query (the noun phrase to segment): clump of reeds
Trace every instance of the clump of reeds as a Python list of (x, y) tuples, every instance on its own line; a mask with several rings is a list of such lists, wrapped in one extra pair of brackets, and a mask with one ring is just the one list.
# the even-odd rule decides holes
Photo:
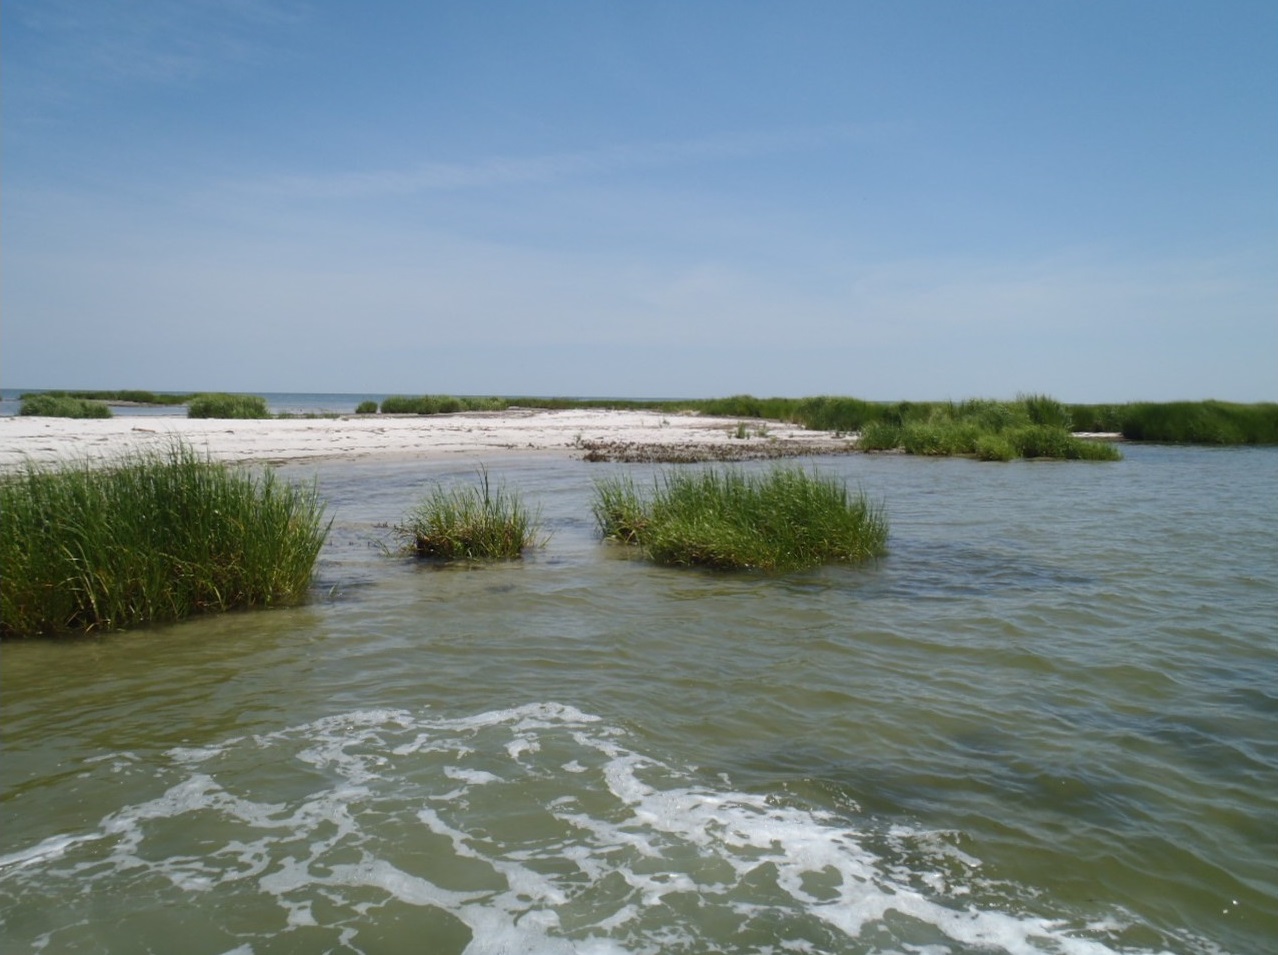
[(62, 394), (38, 393), (24, 396), (19, 411), (20, 415), (85, 419), (90, 418), (112, 418), (114, 412), (102, 401), (74, 397)]
[(438, 484), (393, 532), (407, 551), (421, 557), (448, 560), (511, 559), (521, 557), (524, 551), (537, 545), (540, 526), (540, 514), (528, 509), (517, 494), (491, 485), (486, 471), (480, 470), (478, 484), (448, 487)]
[(1119, 415), (1121, 433), (1131, 440), (1219, 445), (1256, 444), (1278, 444), (1278, 404), (1268, 403), (1246, 405), (1219, 401), (1191, 402), (1137, 403), (1120, 407)]
[(511, 405), (508, 400), (495, 397), (462, 397), (447, 395), (426, 395), (417, 397), (403, 396), (391, 396), (384, 399), (381, 405), (381, 412), (387, 414), (417, 414), (422, 415), (449, 414), (467, 411), (498, 411), (505, 410)]
[(882, 420), (876, 420), (865, 423), (861, 430), (857, 443), (859, 449), (867, 451), (881, 451), (892, 450), (901, 446), (901, 427), (897, 424)]
[(215, 393), (202, 393), (192, 398), (188, 405), (188, 418), (245, 419), (262, 419), (271, 417), (265, 400), (262, 396), (239, 394)]
[(842, 482), (794, 468), (778, 467), (762, 475), (749, 475), (737, 470), (672, 471), (659, 478), (650, 496), (641, 495), (628, 478), (606, 479), (597, 483), (594, 515), (603, 537), (638, 545), (650, 559), (660, 564), (728, 569), (791, 570), (832, 562), (860, 562), (886, 553), (887, 522), (880, 508), (870, 503), (863, 494), (851, 494)]
[(371, 400), (366, 400), (359, 403), (355, 410), (355, 414), (376, 414), (379, 409), (378, 402)]
[(641, 544), (652, 519), (650, 506), (639, 493), (630, 476), (612, 478), (598, 481), (595, 486), (595, 500), (592, 508), (598, 526), (604, 538), (631, 544)]
[(0, 634), (7, 636), (102, 631), (153, 622), (175, 621), (200, 613), (295, 602), (305, 595), (317, 556), (328, 532), (316, 491), (280, 483), (269, 470), (258, 477), (211, 462), (178, 444), (167, 453), (134, 456), (112, 467), (95, 469), (86, 464), (54, 469), (34, 467), (0, 480)]
[(1018, 458), (1046, 458), (1080, 460), (1118, 460), (1122, 454), (1111, 444), (1081, 439), (1071, 434), (1072, 410), (1050, 397), (1030, 394), (1010, 402), (976, 399), (959, 403), (897, 404), (885, 417), (865, 423), (857, 446), (866, 451), (900, 449), (909, 454), (935, 456), (965, 455), (986, 461), (1008, 461)]

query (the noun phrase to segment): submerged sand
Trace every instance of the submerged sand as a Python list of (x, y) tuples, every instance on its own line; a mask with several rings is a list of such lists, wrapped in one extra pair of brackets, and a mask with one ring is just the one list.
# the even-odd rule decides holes
[(725, 460), (844, 453), (855, 447), (852, 439), (776, 421), (634, 411), (512, 409), (499, 412), (474, 412), (432, 416), (379, 415), (251, 420), (197, 419), (169, 416), (121, 416), (109, 419), (67, 419), (26, 416), (0, 417), (0, 470), (12, 470), (28, 463), (105, 462), (129, 453), (166, 450), (179, 440), (214, 460), (240, 463), (340, 459), (442, 459), (455, 456), (486, 460), (508, 454), (542, 452), (592, 460), (659, 461)]

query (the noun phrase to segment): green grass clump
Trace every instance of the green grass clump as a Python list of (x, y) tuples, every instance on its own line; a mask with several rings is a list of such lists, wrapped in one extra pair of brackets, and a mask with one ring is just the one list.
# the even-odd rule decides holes
[(996, 433), (987, 433), (977, 436), (973, 452), (977, 460), (1004, 462), (1014, 460), (1018, 455), (1018, 449), (1004, 434)]
[(1216, 401), (1198, 402), (1138, 403), (1124, 406), (1120, 412), (1121, 431), (1125, 437), (1134, 440), (1215, 445), (1263, 444), (1278, 444), (1278, 403), (1245, 405)]
[(359, 403), (355, 410), (355, 414), (376, 414), (379, 409), (378, 402), (371, 400), (366, 400)]
[(306, 594), (315, 561), (328, 532), (316, 492), (279, 483), (269, 470), (258, 478), (208, 461), (180, 444), (164, 455), (138, 455), (105, 470), (82, 466), (58, 469), (31, 468), (0, 480), (0, 636), (106, 631), (148, 623), (174, 621), (200, 613), (296, 602)]
[(735, 470), (675, 471), (664, 474), (648, 499), (640, 495), (628, 478), (605, 480), (596, 484), (595, 518), (604, 537), (638, 545), (650, 559), (660, 564), (725, 569), (793, 570), (831, 562), (860, 562), (886, 553), (887, 524), (880, 509), (870, 504), (863, 495), (851, 495), (842, 482), (794, 468), (778, 467), (763, 475), (750, 476)]
[(85, 419), (90, 418), (111, 418), (114, 414), (107, 405), (99, 401), (47, 393), (40, 393), (23, 397), (19, 412), (20, 415)]
[(187, 418), (238, 419), (263, 419), (271, 417), (265, 399), (259, 396), (253, 395), (218, 393), (204, 393), (194, 396), (188, 406)]
[(1077, 438), (1063, 428), (1044, 424), (1024, 426), (1007, 431), (1004, 435), (1021, 457), (1028, 459), (1043, 458), (1070, 460), (1112, 461), (1121, 459), (1121, 454), (1114, 445), (1104, 442), (1091, 441)]
[(1045, 395), (1022, 395), (1012, 402), (976, 399), (958, 403), (902, 403), (889, 407), (883, 417), (865, 424), (857, 447), (867, 451), (901, 449), (910, 454), (933, 456), (969, 455), (985, 461), (1009, 461), (1019, 457), (1082, 460), (1117, 460), (1122, 456), (1113, 445), (1076, 438), (1071, 431), (1072, 409)]
[(491, 486), (487, 473), (481, 471), (479, 484), (448, 488), (437, 485), (423, 502), (409, 514), (404, 523), (394, 528), (395, 536), (403, 542), (406, 550), (421, 557), (448, 560), (514, 559), (538, 543), (540, 516), (525, 507), (518, 495)]
[(381, 412), (387, 414), (411, 414), (428, 415), (457, 413), (467, 411), (497, 411), (506, 410), (511, 404), (510, 400), (494, 397), (462, 397), (447, 395), (424, 395), (415, 397), (405, 396), (390, 396), (382, 401)]
[(878, 420), (868, 422), (863, 426), (857, 444), (858, 449), (866, 451), (883, 451), (897, 449), (901, 444), (901, 427), (888, 421)]
[(627, 476), (597, 482), (595, 486), (596, 497), (593, 509), (597, 524), (604, 538), (631, 544), (641, 544), (644, 533), (652, 522), (649, 507), (635, 487), (632, 479)]
[(909, 454), (933, 456), (949, 456), (971, 454), (975, 453), (977, 440), (984, 433), (978, 424), (970, 420), (954, 420), (943, 417), (937, 417), (925, 422), (909, 422), (901, 428), (901, 447)]

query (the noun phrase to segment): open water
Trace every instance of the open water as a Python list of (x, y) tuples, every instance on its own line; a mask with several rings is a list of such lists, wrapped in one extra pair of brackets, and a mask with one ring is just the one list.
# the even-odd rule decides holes
[(378, 544), (434, 480), (472, 480), (474, 464), (334, 464), (282, 469), (298, 481), (316, 478), (336, 520), (309, 605), (92, 639), (6, 642), (0, 669), (0, 948), (7, 952), (362, 953), (536, 952), (1263, 953), (1278, 950), (1278, 449), (1197, 449), (1127, 446), (1120, 464), (1011, 464), (866, 455), (809, 462), (882, 500), (892, 527), (891, 555), (871, 565), (775, 577), (658, 570), (595, 538), (591, 482), (617, 466), (539, 457), (488, 461), (490, 475), (542, 509), (548, 544), (526, 560), (478, 568), (428, 566), (385, 554)]

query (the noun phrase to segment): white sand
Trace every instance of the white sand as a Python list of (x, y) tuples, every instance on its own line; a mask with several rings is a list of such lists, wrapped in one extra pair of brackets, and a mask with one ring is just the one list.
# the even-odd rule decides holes
[(610, 451), (622, 448), (705, 450), (709, 455), (833, 453), (847, 449), (849, 441), (781, 422), (746, 420), (747, 439), (735, 438), (741, 419), (631, 411), (514, 409), (503, 412), (481, 412), (434, 416), (347, 416), (331, 419), (222, 420), (159, 416), (120, 416), (110, 419), (65, 419), (28, 416), (0, 417), (0, 470), (12, 470), (30, 462), (41, 464), (65, 461), (105, 461), (133, 451), (166, 450), (176, 438), (215, 460), (235, 462), (391, 458), (442, 458), (457, 454), (485, 460), (509, 453), (539, 451), (583, 458), (594, 445)]

